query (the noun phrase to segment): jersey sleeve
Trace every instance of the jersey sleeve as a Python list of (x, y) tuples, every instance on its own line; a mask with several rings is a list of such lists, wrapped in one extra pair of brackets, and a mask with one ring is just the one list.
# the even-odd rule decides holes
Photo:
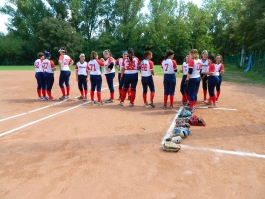
[(150, 70), (154, 70), (154, 64), (151, 60), (147, 60), (149, 61), (150, 69)]
[(100, 60), (95, 60), (97, 61), (99, 65), (103, 67), (104, 65), (104, 63)]
[(221, 64), (220, 71), (224, 71), (224, 66), (225, 65)]
[(50, 59), (50, 64), (52, 69), (55, 68), (55, 65), (53, 61), (51, 60)]
[(188, 63), (188, 67), (191, 68), (195, 67), (194, 66), (194, 59), (190, 59)]
[(172, 60), (174, 70), (175, 69), (177, 69), (178, 68), (177, 63), (175, 60)]
[(76, 63), (75, 70), (78, 70), (78, 65)]
[(114, 64), (114, 60), (111, 56), (108, 60), (109, 65), (112, 61)]
[(63, 55), (60, 55), (59, 60), (59, 62), (63, 62), (62, 61), (64, 57)]
[(90, 71), (88, 70), (90, 70), (89, 65), (87, 62), (86, 70)]
[(115, 62), (116, 65), (119, 65), (119, 60), (118, 58)]
[(215, 65), (213, 63), (209, 65), (209, 71), (210, 73), (214, 73), (215, 69)]

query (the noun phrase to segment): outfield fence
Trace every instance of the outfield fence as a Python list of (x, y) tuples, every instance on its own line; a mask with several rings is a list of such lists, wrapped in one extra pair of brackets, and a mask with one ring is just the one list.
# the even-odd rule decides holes
[(259, 51), (260, 52), (255, 52), (247, 54), (239, 54), (231, 56), (226, 56), (224, 59), (224, 63), (236, 66), (241, 68), (245, 70), (245, 72), (252, 71), (265, 77), (265, 52)]

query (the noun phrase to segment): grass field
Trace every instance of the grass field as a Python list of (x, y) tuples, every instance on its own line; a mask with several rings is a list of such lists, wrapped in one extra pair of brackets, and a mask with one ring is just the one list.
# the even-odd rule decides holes
[[(258, 75), (254, 72), (250, 71), (251, 72), (244, 72), (242, 68), (240, 68), (230, 65), (225, 65), (225, 75), (223, 76), (223, 80), (226, 81), (236, 82), (241, 83), (245, 83), (260, 84), (265, 85), (265, 77), (260, 75)], [(33, 66), (0, 66), (0, 71), (25, 70), (34, 70)], [(155, 65), (155, 74), (158, 75), (163, 75), (162, 69), (161, 69), (160, 65)], [(177, 74), (177, 77), (182, 77), (182, 74)], [(72, 71), (74, 71), (74, 67), (71, 67)], [(181, 68), (181, 65), (179, 65), (179, 68)]]

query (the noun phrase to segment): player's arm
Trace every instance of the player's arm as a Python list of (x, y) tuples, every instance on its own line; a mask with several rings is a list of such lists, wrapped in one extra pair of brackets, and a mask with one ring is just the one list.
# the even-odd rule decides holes
[(114, 65), (115, 64), (113, 59), (111, 57), (107, 60), (109, 61), (109, 65), (108, 65), (107, 69), (109, 72), (113, 69)]
[(55, 71), (56, 69), (54, 62), (51, 60), (50, 59), (50, 63), (52, 71)]
[(61, 71), (62, 69), (62, 67), (63, 55), (60, 55), (58, 62), (59, 68)]
[(154, 76), (154, 64), (150, 59), (149, 62), (150, 69), (152, 76)]
[(76, 81), (78, 82), (79, 81), (78, 78), (78, 67), (77, 63), (75, 67), (76, 73)]
[(212, 62), (212, 64), (210, 64), (209, 68), (209, 72), (205, 72), (204, 74), (211, 76), (213, 76), (215, 68), (215, 66)]
[(220, 75), (223, 75), (224, 73), (224, 65), (222, 63), (220, 70)]
[(187, 76), (186, 81), (189, 81), (191, 75), (193, 71), (194, 63), (194, 59), (190, 59), (188, 63), (188, 72)]
[(115, 67), (118, 71), (119, 69), (119, 59), (117, 59), (115, 63)]
[(101, 60), (98, 60), (97, 59), (98, 64), (102, 67), (106, 66), (105, 65), (104, 61), (102, 61), (102, 58), (104, 60), (102, 57)]
[(172, 60), (174, 70), (175, 74), (178, 70), (177, 62), (174, 60)]

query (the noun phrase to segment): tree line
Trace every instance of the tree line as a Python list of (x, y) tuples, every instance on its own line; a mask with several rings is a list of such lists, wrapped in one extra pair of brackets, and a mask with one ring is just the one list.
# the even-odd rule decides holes
[(175, 58), (180, 64), (185, 55), (190, 49), (197, 48), (200, 52), (205, 49), (214, 54), (231, 55), (240, 53), (243, 47), (246, 51), (257, 51), (265, 49), (265, 0), (203, 0), (201, 8), (191, 2), (186, 3), (182, 0), (150, 0), (148, 6), (148, 12), (141, 12), (144, 5), (144, 0), (33, 0), (7, 0), (5, 5), (0, 8), (0, 13), (9, 15), (10, 19), (7, 25), (8, 30), (7, 34), (0, 33), (0, 63), (31, 64), (39, 51), (48, 51), (52, 53), (52, 59), (56, 60), (58, 56), (58, 49), (62, 46), (67, 46), (70, 55), (76, 60), (81, 52), (89, 56), (92, 50), (98, 51), (100, 55), (104, 49), (110, 49), (116, 58), (120, 57), (122, 50), (133, 47), (137, 56), (141, 58), (144, 51), (149, 50), (153, 52), (154, 61), (157, 65), (161, 61), (166, 50), (171, 49), (175, 51)]

